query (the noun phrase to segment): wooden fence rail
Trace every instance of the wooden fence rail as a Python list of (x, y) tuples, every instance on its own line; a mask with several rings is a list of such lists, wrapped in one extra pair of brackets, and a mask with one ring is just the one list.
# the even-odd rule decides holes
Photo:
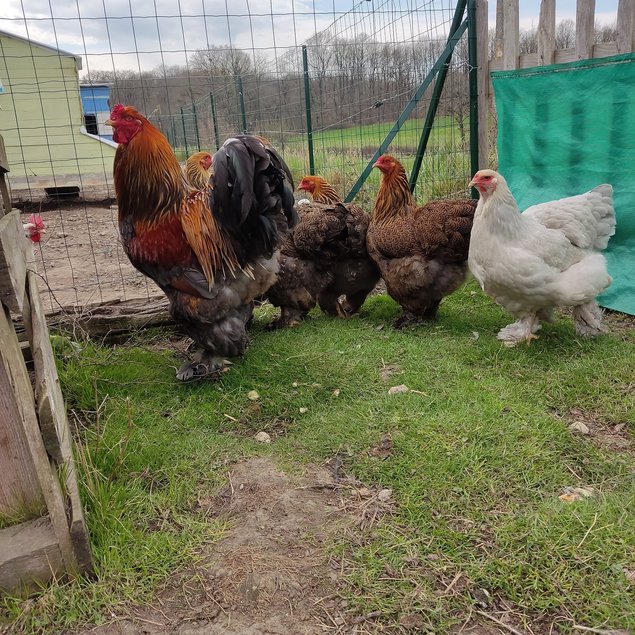
[[(80, 500), (72, 449), (72, 440), (42, 304), (40, 299), (35, 272), (28, 269), (27, 262), (34, 262), (31, 244), (26, 238), (18, 210), (13, 210), (0, 218), (0, 376), (0, 464), (3, 468), (0, 483), (0, 518), (4, 527), (0, 532), (0, 589), (16, 591), (64, 574), (72, 575), (91, 570), (92, 564), (90, 548)], [(16, 317), (21, 319), (27, 334), (33, 361), (32, 381), (13, 325)]]

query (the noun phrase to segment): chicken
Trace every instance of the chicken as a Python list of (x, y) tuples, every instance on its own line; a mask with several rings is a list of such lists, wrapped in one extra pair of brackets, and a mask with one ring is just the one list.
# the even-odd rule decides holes
[(435, 200), (421, 206), (417, 205), (409, 189), (406, 173), (401, 163), (391, 156), (383, 154), (374, 165), (381, 171), (381, 182), (367, 236), (368, 253), (378, 266), (389, 294), (404, 310), (393, 326), (400, 328), (435, 317), (442, 298), (456, 290), (465, 280), (468, 272), (467, 261), (470, 233), (477, 200)]
[(321, 309), (331, 315), (348, 317), (357, 312), (379, 279), (379, 272), (368, 256), (366, 249), (366, 234), (370, 218), (356, 205), (341, 203), (338, 195), (328, 183), (320, 177), (309, 176), (302, 179), (298, 188), (310, 192), (316, 202), (303, 205), (301, 219), (283, 246), (278, 280), (268, 293), (268, 298), (273, 305), (281, 307), (281, 317), (272, 324), (272, 328), (297, 324), (318, 303)]
[(298, 189), (305, 191), (311, 195), (313, 201), (317, 203), (330, 205), (342, 202), (342, 199), (332, 186), (322, 177), (318, 176), (305, 176), (298, 185)]
[(195, 153), (188, 158), (186, 162), (185, 171), (186, 177), (190, 185), (197, 190), (202, 190), (206, 188), (210, 185), (210, 179), (211, 173), (210, 168), (212, 165), (212, 157), (210, 153), (204, 151)]
[(469, 267), (484, 291), (519, 320), (499, 331), (497, 338), (513, 345), (523, 340), (530, 342), (541, 327), (540, 322), (550, 320), (554, 307), (571, 306), (576, 333), (587, 338), (602, 332), (602, 315), (595, 297), (611, 284), (604, 256), (600, 254), (615, 231), (615, 216), (612, 201), (612, 186), (601, 184), (587, 193), (529, 207), (522, 215), (504, 178), (492, 170), (477, 171), (471, 184), (480, 192), (480, 198), (475, 216), (469, 255)]
[(247, 345), (246, 325), (251, 318), (254, 298), (264, 293), (275, 280), (278, 269), (278, 244), (295, 220), (293, 186), (288, 168), (273, 148), (253, 136), (241, 135), (228, 139), (213, 157), (214, 173), (211, 190), (201, 191), (191, 190), (167, 140), (149, 121), (130, 106), (116, 105), (108, 122), (114, 128), (113, 139), (119, 144), (114, 161), (114, 178), (118, 209), (119, 229), (124, 250), (135, 267), (156, 282), (168, 297), (172, 316), (201, 349), (193, 361), (185, 363), (177, 372), (177, 378), (183, 381), (217, 374), (226, 369), (226, 357), (240, 357)]
[(27, 223), (23, 223), (26, 238), (30, 239), (32, 242), (37, 243), (41, 241), (42, 234), (46, 233), (45, 224), (40, 215), (41, 214), (31, 214), (28, 218)]

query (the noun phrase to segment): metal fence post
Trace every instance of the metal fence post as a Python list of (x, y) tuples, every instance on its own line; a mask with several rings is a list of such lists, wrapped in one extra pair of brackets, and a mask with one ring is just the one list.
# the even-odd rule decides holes
[(189, 154), (187, 142), (187, 134), (183, 109), (181, 106), (180, 110), (184, 137), (184, 142), (186, 158)]
[(219, 132), (217, 122), (216, 108), (215, 101), (214, 97), (212, 93), (210, 93), (211, 116), (212, 116), (213, 127), (216, 149), (217, 151), (220, 147), (220, 143)]
[(242, 119), (242, 129), (243, 133), (247, 133), (247, 123), (245, 107), (243, 87), (242, 77), (238, 74), (236, 77), (236, 87), (239, 99), (239, 103)]
[[(409, 184), (410, 191), (414, 193), (425, 151), (427, 147), (439, 102), (451, 61), (451, 55), (438, 73), (426, 117), (410, 177)], [(459, 0), (457, 4), (448, 36), (448, 40), (452, 37), (459, 27), (466, 7), (466, 0)]]
[[(476, 26), (476, 0), (468, 0), (468, 57), (469, 63), (470, 125), (470, 154), (471, 176), (479, 169), (478, 114), (478, 72)], [(477, 198), (476, 190), (473, 190), (472, 195)]]
[(197, 151), (201, 150), (200, 138), (199, 134), (198, 123), (197, 112), (195, 102), (192, 102), (192, 108), (194, 120), (195, 132), (196, 139)]
[(308, 61), (307, 46), (302, 44), (302, 54), (304, 77), (305, 105), (307, 128), (307, 138), (309, 158), (309, 170), (311, 175), (315, 174), (312, 122), (311, 111), (310, 87), (308, 67)]

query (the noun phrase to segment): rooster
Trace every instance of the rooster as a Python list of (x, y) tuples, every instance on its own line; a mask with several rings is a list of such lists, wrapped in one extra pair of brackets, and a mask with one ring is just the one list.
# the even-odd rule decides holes
[(367, 236), (368, 253), (378, 266), (390, 296), (402, 306), (403, 312), (393, 326), (400, 328), (435, 317), (442, 298), (456, 290), (465, 280), (468, 272), (467, 261), (470, 233), (477, 200), (436, 200), (421, 206), (417, 205), (409, 189), (408, 180), (403, 165), (392, 156), (382, 155), (373, 166), (381, 171), (381, 182)]
[(188, 158), (186, 162), (185, 171), (186, 177), (190, 185), (197, 190), (202, 190), (206, 188), (210, 185), (210, 168), (212, 165), (212, 157), (210, 153), (204, 151), (195, 153)]
[(183, 365), (177, 372), (177, 378), (183, 381), (217, 374), (226, 369), (227, 357), (240, 357), (247, 345), (246, 325), (251, 318), (254, 298), (264, 293), (275, 280), (278, 267), (278, 244), (295, 220), (293, 186), (288, 168), (272, 147), (247, 134), (228, 139), (213, 157), (214, 174), (210, 190), (196, 191), (190, 187), (171, 148), (163, 134), (131, 106), (116, 105), (108, 122), (114, 129), (113, 138), (119, 145), (114, 160), (114, 178), (118, 207), (119, 229), (124, 250), (135, 267), (156, 282), (169, 299), (171, 314), (201, 349), (194, 360)]
[(370, 217), (360, 208), (352, 204), (344, 205), (335, 191), (323, 178), (316, 176), (306, 176), (301, 181), (297, 189), (311, 192), (314, 202), (303, 206), (301, 219), (283, 246), (278, 280), (268, 293), (268, 299), (276, 306), (281, 306), (281, 317), (272, 324), (272, 328), (297, 324), (318, 303), (321, 309), (330, 315), (348, 317), (357, 312), (379, 279), (379, 272), (368, 256), (366, 249), (366, 235)]
[(42, 234), (46, 233), (45, 224), (40, 214), (31, 214), (28, 218), (27, 222), (22, 224), (24, 229), (26, 238), (30, 239), (33, 243), (37, 243), (41, 241)]
[(535, 339), (541, 320), (549, 321), (554, 307), (571, 306), (576, 333), (586, 338), (602, 332), (602, 315), (595, 298), (612, 283), (602, 253), (615, 231), (615, 216), (612, 201), (612, 187), (607, 184), (600, 185), (586, 193), (529, 207), (522, 215), (505, 179), (494, 170), (482, 170), (476, 173), (471, 183), (481, 193), (475, 217), (469, 254), (469, 267), (484, 291), (519, 320), (500, 330), (497, 337), (510, 345)]

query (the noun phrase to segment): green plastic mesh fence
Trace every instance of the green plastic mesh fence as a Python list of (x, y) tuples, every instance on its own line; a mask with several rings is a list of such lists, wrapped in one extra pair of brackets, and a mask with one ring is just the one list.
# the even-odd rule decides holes
[(586, 191), (601, 183), (613, 184), (617, 224), (616, 234), (611, 239), (606, 254), (613, 284), (599, 299), (602, 306), (635, 315), (635, 125), (635, 53), (612, 57), (515, 71), (496, 72), (492, 74), (498, 117), (498, 139), (499, 169), (507, 180), (520, 208)]

